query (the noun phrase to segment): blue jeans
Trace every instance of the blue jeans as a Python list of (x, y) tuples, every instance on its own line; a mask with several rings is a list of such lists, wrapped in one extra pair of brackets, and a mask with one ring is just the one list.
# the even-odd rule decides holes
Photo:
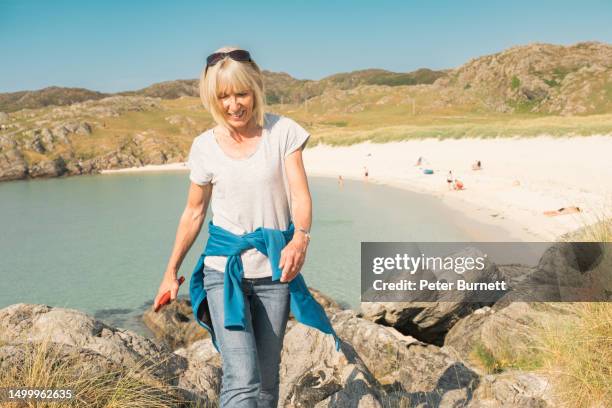
[(245, 314), (246, 325), (245, 330), (229, 330), (224, 327), (224, 273), (205, 266), (204, 273), (204, 287), (206, 291), (211, 317), (223, 363), (223, 374), (220, 401), (220, 407), (247, 408), (277, 407), (279, 395), (279, 369), (283, 340), (290, 310), (290, 299), (288, 283), (274, 281), (270, 278), (242, 279), (242, 287), (245, 299)]

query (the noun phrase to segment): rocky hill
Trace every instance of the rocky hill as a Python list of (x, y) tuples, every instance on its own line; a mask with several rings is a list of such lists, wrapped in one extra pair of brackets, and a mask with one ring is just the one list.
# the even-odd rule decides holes
[[(277, 73), (269, 71), (263, 71), (267, 100), (269, 104), (286, 103), (299, 103), (309, 98), (323, 94), (326, 90), (335, 89), (351, 89), (361, 85), (387, 85), (391, 86), (425, 84), (433, 83), (437, 79), (444, 76), (444, 72), (422, 69), (408, 73), (398, 73), (376, 69), (371, 69), (333, 75), (318, 81), (308, 80), (298, 80), (285, 73)], [(99, 99), (113, 95), (124, 96), (135, 96), (156, 97), (164, 99), (174, 99), (182, 97), (199, 97), (198, 79), (186, 79), (162, 82), (134, 91), (127, 91), (114, 94), (108, 94), (76, 88), (51, 87), (35, 91), (25, 91), (0, 94), (0, 112), (11, 112), (26, 108), (35, 109), (52, 105), (61, 106), (83, 101)]]
[[(455, 105), (473, 105), (474, 101), (483, 109), (495, 112), (537, 112), (549, 114), (591, 114), (609, 112), (612, 108), (612, 45), (595, 42), (586, 42), (568, 46), (545, 44), (536, 44), (514, 47), (499, 53), (476, 58), (456, 69), (444, 71), (422, 69), (407, 73), (399, 73), (378, 69), (371, 69), (337, 74), (318, 80), (298, 80), (285, 73), (263, 71), (268, 104), (290, 103), (301, 103), (312, 98), (354, 89), (367, 85), (396, 87), (435, 84), (432, 90)], [(11, 112), (25, 108), (33, 109), (51, 105), (66, 105), (87, 100), (103, 98), (110, 95), (84, 89), (51, 87), (36, 91), (28, 91), (0, 94), (0, 111)], [(173, 99), (185, 96), (198, 97), (198, 79), (164, 81), (136, 91), (121, 92), (115, 95), (156, 97), (167, 99)]]
[(97, 100), (111, 95), (81, 88), (68, 88), (52, 86), (44, 89), (32, 91), (23, 91), (8, 93), (0, 93), (0, 112), (11, 112), (26, 108), (35, 109), (51, 105), (67, 105), (88, 100)]
[[(503, 112), (526, 111), (553, 114), (589, 114), (609, 112), (612, 110), (612, 45), (594, 42), (586, 42), (568, 46), (536, 44), (514, 47), (499, 53), (477, 58), (450, 72), (448, 76), (437, 81), (436, 86), (453, 88), (468, 97), (477, 97), (487, 109)], [(456, 102), (461, 103), (461, 95)]]
[[(313, 142), (350, 143), (376, 138), (380, 141), (399, 140), (411, 137), (441, 137), (534, 135), (601, 134), (612, 132), (612, 45), (590, 42), (567, 46), (537, 44), (515, 47), (499, 53), (475, 59), (453, 70), (445, 71), (418, 70), (410, 73), (397, 73), (374, 69), (333, 75), (317, 81), (296, 79), (285, 73), (263, 72), (270, 110), (291, 116), (312, 130)], [(80, 89), (51, 87), (43, 90), (0, 94), (0, 181), (26, 178), (95, 173), (103, 169), (159, 164), (184, 160), (193, 137), (213, 124), (211, 117), (204, 111), (198, 98), (197, 79), (162, 82), (140, 90), (111, 95)]]

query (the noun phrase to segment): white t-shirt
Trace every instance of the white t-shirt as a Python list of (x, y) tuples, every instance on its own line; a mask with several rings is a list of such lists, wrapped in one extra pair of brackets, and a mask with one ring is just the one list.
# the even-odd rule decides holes
[[(211, 205), (213, 224), (239, 235), (251, 232), (260, 227), (287, 230), (291, 217), (291, 200), (284, 160), (288, 155), (304, 145), (309, 137), (308, 132), (291, 119), (273, 114), (266, 114), (262, 135), (256, 151), (248, 158), (234, 159), (226, 155), (217, 142), (212, 128), (195, 138), (190, 151), (187, 165), (190, 169), (190, 180), (199, 185), (213, 183)], [(241, 256), (245, 278), (254, 278), (272, 276), (272, 271), (268, 258), (254, 248), (243, 252)], [(224, 272), (227, 256), (206, 256), (204, 265)]]

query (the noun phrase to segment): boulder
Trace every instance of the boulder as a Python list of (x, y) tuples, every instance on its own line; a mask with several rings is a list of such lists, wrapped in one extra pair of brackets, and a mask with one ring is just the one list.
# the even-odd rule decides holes
[(302, 324), (295, 324), (285, 334), (280, 371), (280, 391), (279, 406), (286, 407), (357, 407), (362, 408), (381, 407), (380, 394), (377, 390), (377, 382), (349, 343), (342, 342), (341, 351), (336, 351), (335, 343), (332, 337)]
[(330, 297), (324, 294), (320, 291), (309, 286), (309, 290), (314, 299), (322, 306), (328, 316), (330, 316), (342, 310), (344, 308)]
[(531, 277), (534, 284), (547, 285), (553, 287), (558, 287), (558, 299), (551, 298), (541, 299), (548, 301), (601, 301), (610, 300), (609, 295), (605, 293), (606, 289), (610, 289), (610, 256), (604, 256), (605, 252), (610, 253), (610, 245), (596, 242), (560, 242), (552, 245), (541, 257), (535, 273)]
[(23, 155), (18, 148), (14, 147), (3, 149), (0, 150), (0, 181), (23, 179), (27, 177), (28, 171), (28, 167)]
[(552, 385), (548, 379), (540, 374), (528, 372), (514, 371), (510, 371), (501, 374), (484, 376), (479, 387), (475, 390), (472, 401), (467, 406), (467, 408), (495, 408), (499, 407), (544, 408), (551, 408), (561, 406), (560, 402), (556, 400), (552, 394)]
[(31, 165), (29, 169), (29, 176), (33, 178), (42, 177), (55, 177), (63, 175), (66, 171), (66, 164), (62, 157), (52, 160), (44, 160), (35, 164)]
[(412, 337), (403, 335), (393, 328), (379, 325), (358, 317), (353, 311), (348, 310), (335, 314), (332, 318), (332, 324), (338, 335), (350, 343), (367, 368), (381, 385), (386, 394), (385, 398), (394, 406), (421, 406), (418, 404), (431, 404), (431, 406), (463, 406), (470, 400), (473, 390), (479, 385), (479, 375), (439, 347), (421, 342)]
[(179, 356), (185, 358), (188, 363), (186, 370), (181, 373), (178, 379), (178, 385), (188, 399), (195, 402), (202, 401), (214, 401), (218, 400), (221, 388), (222, 370), (222, 364), (220, 355), (214, 347), (210, 338), (194, 342), (187, 347), (178, 349), (174, 353)]
[(88, 136), (92, 133), (92, 128), (90, 124), (86, 122), (79, 122), (77, 127), (76, 128), (75, 132), (76, 134)]
[(9, 122), (9, 116), (8, 114), (4, 112), (0, 112), (0, 124), (4, 124)]
[(48, 342), (46, 343), (27, 343), (7, 344), (0, 346), (0, 369), (4, 373), (12, 369), (19, 367), (25, 367), (35, 362), (32, 359), (33, 355), (40, 357), (44, 356), (59, 361), (70, 363), (70, 372), (76, 377), (90, 378), (99, 376), (102, 373), (110, 373), (117, 372), (123, 368), (108, 358), (90, 350), (64, 344)]
[(183, 358), (170, 352), (152, 341), (127, 330), (110, 327), (84, 313), (75, 310), (51, 307), (43, 305), (15, 304), (0, 310), (0, 342), (15, 344), (49, 341), (91, 351), (107, 358), (114, 363), (122, 366), (149, 368), (152, 375), (176, 386), (176, 379), (181, 372), (185, 370), (187, 362)]
[(476, 347), (482, 347), (498, 360), (525, 359), (524, 363), (535, 362), (531, 356), (535, 347), (540, 346), (534, 343), (534, 330), (541, 328), (547, 323), (560, 318), (564, 320), (575, 318), (566, 305), (562, 303), (543, 303), (512, 302), (506, 306), (496, 305), (492, 307), (484, 307), (461, 319), (450, 329), (446, 336), (444, 346), (455, 350), (465, 363), (473, 361), (473, 353)]
[[(361, 308), (364, 318), (380, 324), (393, 327), (404, 334), (410, 335), (420, 340), (437, 345), (442, 345), (446, 333), (458, 319), (481, 307), (493, 304), (501, 294), (492, 293), (487, 299), (475, 298), (475, 291), (458, 291), (454, 290), (426, 295), (431, 301), (396, 302), (361, 302)], [(461, 275), (451, 271), (423, 271), (428, 277), (449, 282), (455, 282), (460, 279), (470, 282), (492, 282), (500, 279), (501, 275), (496, 265), (485, 259), (484, 263), (485, 267), (481, 270), (475, 269), (467, 271)], [(476, 248), (467, 248), (454, 253), (448, 257), (477, 257), (485, 255)], [(417, 292), (415, 300), (423, 294)]]
[(61, 123), (52, 130), (52, 133), (65, 139), (67, 135), (71, 133), (87, 136), (92, 133), (92, 128), (91, 124), (85, 121), (71, 121), (69, 122)]
[(208, 337), (207, 331), (194, 321), (191, 303), (188, 299), (180, 298), (163, 307), (157, 314), (151, 308), (143, 314), (143, 321), (154, 334), (156, 338), (166, 343), (172, 350), (182, 347), (186, 347), (197, 341)]

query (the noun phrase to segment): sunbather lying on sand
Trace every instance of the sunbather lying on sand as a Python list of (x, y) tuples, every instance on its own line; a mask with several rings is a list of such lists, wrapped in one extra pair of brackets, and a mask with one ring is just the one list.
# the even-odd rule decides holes
[(553, 216), (563, 215), (577, 213), (582, 211), (579, 207), (573, 206), (571, 207), (563, 207), (557, 210), (548, 211), (544, 211), (544, 215), (552, 217)]

